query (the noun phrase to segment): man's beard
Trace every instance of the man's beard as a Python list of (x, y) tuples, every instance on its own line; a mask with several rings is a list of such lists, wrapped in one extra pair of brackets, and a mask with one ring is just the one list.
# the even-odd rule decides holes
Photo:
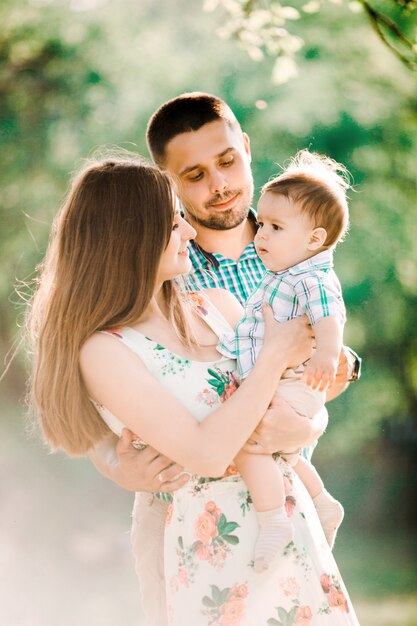
[(252, 196), (253, 190), (249, 189), (238, 192), (233, 191), (226, 194), (215, 196), (210, 203), (206, 203), (205, 207), (209, 212), (212, 204), (225, 202), (239, 193), (241, 194), (240, 203), (240, 207), (233, 207), (224, 211), (213, 209), (206, 217), (196, 216), (192, 210), (185, 206), (187, 212), (193, 222), (201, 226), (214, 230), (230, 230), (240, 225), (248, 216), (252, 200)]

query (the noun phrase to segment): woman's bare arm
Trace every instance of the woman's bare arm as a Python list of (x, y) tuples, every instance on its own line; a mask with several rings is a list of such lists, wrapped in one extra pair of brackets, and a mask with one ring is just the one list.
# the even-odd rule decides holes
[(242, 446), (266, 410), (280, 376), (287, 366), (300, 361), (300, 352), (309, 352), (309, 331), (305, 328), (305, 345), (294, 347), (293, 334), (299, 335), (305, 324), (298, 319), (284, 324), (277, 324), (272, 321), (272, 313), (269, 308), (265, 313), (268, 338), (253, 370), (239, 390), (225, 403), (199, 424), (180, 402), (165, 390), (148, 371), (137, 355), (113, 337), (103, 334), (97, 334), (90, 338), (83, 347), (80, 360), (82, 372), (90, 395), (104, 405), (130, 429), (167, 457), (172, 458), (196, 473), (213, 476), (222, 475), (231, 459)]

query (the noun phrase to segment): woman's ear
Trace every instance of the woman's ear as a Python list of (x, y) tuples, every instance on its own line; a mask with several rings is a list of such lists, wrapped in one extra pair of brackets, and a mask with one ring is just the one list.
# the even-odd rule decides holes
[(311, 234), (308, 246), (308, 250), (317, 250), (324, 246), (324, 244), (327, 238), (327, 230), (321, 227), (313, 229)]

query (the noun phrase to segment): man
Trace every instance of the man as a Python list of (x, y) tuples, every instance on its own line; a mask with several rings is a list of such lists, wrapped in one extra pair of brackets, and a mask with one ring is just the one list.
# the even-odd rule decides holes
[[(250, 164), (251, 160), (249, 137), (242, 131), (232, 111), (223, 101), (209, 94), (193, 93), (182, 95), (162, 105), (151, 118), (147, 130), (148, 147), (155, 162), (173, 176), (187, 218), (197, 231), (196, 240), (191, 243), (190, 254), (194, 269), (190, 280), (195, 287), (222, 287), (231, 291), (243, 303), (261, 278), (264, 268), (254, 249), (253, 240), (256, 230), (256, 218), (251, 206), (254, 187)], [(97, 446), (90, 456), (99, 471), (125, 489), (138, 492), (135, 503), (132, 534), (138, 576), (140, 580), (144, 610), (151, 626), (164, 626), (166, 619), (163, 566), (163, 529), (167, 507), (163, 499), (151, 497), (150, 492), (172, 492), (185, 484), (187, 477), (180, 474), (182, 469), (150, 447), (138, 452), (131, 445), (133, 434), (125, 430), (117, 448), (114, 436)], [(271, 453), (277, 450), (308, 446), (318, 438), (328, 424), (326, 411), (312, 420), (301, 418), (283, 402), (276, 399), (246, 447), (252, 453)], [(337, 382), (328, 393), (328, 399), (335, 397), (347, 386), (349, 379), (358, 378), (358, 363), (352, 353), (346, 350), (342, 353)]]

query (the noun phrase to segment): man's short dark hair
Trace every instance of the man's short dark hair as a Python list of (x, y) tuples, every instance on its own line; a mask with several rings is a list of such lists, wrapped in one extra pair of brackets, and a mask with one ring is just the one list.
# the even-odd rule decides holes
[(178, 134), (199, 130), (205, 124), (219, 120), (223, 120), (232, 126), (238, 125), (238, 121), (228, 105), (221, 99), (211, 94), (200, 92), (192, 92), (182, 94), (168, 101), (159, 107), (149, 120), (146, 135), (148, 148), (155, 163), (163, 166), (166, 155), (166, 145)]

